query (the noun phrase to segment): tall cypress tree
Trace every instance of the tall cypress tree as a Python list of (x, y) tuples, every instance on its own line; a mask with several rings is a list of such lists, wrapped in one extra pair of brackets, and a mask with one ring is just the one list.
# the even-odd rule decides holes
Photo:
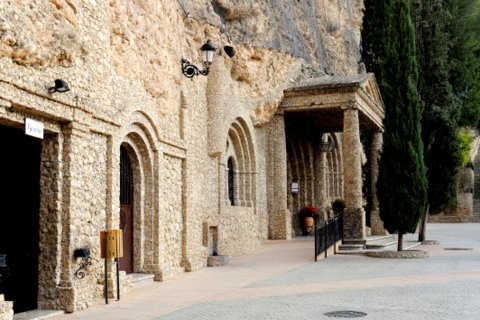
[(420, 241), (425, 240), (426, 219), (429, 213), (439, 213), (449, 205), (456, 201), (456, 180), (460, 158), (458, 135), (458, 121), (460, 113), (459, 105), (455, 103), (453, 91), (449, 80), (450, 74), (449, 59), (450, 41), (449, 27), (451, 16), (446, 7), (444, 0), (413, 0), (412, 18), (415, 26), (416, 42), (416, 53), (419, 75), (418, 90), (423, 103), (422, 126), (422, 138), (424, 145), (424, 158), (427, 169), (428, 189), (428, 204), (424, 213), (419, 236)]
[[(384, 35), (379, 46), (384, 50), (384, 59), (380, 60), (377, 77), (380, 81), (380, 85), (385, 105), (384, 134), (383, 148), (381, 152), (378, 181), (377, 185), (380, 215), (386, 229), (391, 233), (398, 233), (398, 251), (402, 250), (403, 234), (414, 232), (425, 207), (427, 190), (426, 171), (423, 156), (423, 144), (421, 138), (421, 106), (417, 90), (418, 75), (415, 52), (415, 37), (413, 25), (411, 20), (408, 0), (387, 0), (385, 1), (365, 1), (366, 9), (364, 19), (369, 19), (368, 8), (377, 4), (384, 9), (384, 22), (379, 27), (385, 28), (383, 31)], [(364, 42), (368, 37), (363, 37)]]

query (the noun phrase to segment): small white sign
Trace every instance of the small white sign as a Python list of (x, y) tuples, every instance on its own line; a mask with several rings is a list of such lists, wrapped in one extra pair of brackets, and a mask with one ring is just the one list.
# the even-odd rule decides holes
[(43, 139), (44, 133), (44, 125), (42, 122), (36, 121), (32, 119), (26, 118), (25, 121), (25, 134), (28, 135), (42, 139)]

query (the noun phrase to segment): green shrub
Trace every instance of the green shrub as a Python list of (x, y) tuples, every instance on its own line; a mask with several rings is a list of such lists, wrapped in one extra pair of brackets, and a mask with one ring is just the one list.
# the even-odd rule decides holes
[(343, 211), (346, 206), (345, 201), (342, 199), (336, 199), (332, 202), (331, 207), (332, 205), (332, 209), (335, 215), (342, 213), (343, 213)]
[(461, 128), (458, 133), (458, 137), (460, 148), (460, 152), (461, 164), (462, 166), (466, 166), (470, 159), (469, 155), (471, 150), (474, 139), (474, 137), (471, 129), (465, 128)]

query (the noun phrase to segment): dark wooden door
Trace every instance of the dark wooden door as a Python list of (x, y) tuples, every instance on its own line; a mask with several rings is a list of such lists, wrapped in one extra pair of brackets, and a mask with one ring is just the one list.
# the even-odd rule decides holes
[(123, 257), (119, 259), (119, 266), (120, 270), (126, 271), (128, 273), (133, 273), (133, 250), (132, 246), (133, 240), (133, 224), (132, 205), (121, 205), (120, 210), (120, 229), (123, 230)]
[(130, 158), (127, 149), (123, 146), (121, 146), (120, 151), (120, 220), (119, 229), (123, 230), (123, 257), (119, 259), (119, 269), (128, 273), (132, 273), (133, 271), (133, 225), (134, 220), (133, 217), (133, 172)]

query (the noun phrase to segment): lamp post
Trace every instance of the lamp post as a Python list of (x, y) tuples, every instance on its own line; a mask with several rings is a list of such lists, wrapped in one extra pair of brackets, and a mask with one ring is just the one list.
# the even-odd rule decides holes
[(193, 76), (200, 75), (207, 76), (209, 72), (210, 65), (212, 64), (213, 58), (214, 53), (216, 49), (211, 43), (209, 39), (205, 42), (200, 49), (204, 54), (204, 59), (203, 63), (204, 65), (204, 69), (200, 69), (196, 66), (190, 63), (187, 59), (183, 58), (181, 60), (182, 68), (182, 72), (184, 76), (193, 80)]

